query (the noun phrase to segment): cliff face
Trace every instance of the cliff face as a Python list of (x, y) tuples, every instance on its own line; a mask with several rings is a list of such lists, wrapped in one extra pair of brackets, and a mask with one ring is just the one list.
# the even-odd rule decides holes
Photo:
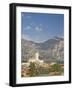
[(64, 39), (63, 38), (55, 37), (52, 39), (50, 39), (42, 43), (36, 43), (32, 41), (30, 41), (23, 39), (21, 41), (21, 48), (22, 56), (21, 54), (22, 62), (25, 61), (29, 60), (27, 59), (34, 56), (35, 52), (37, 52), (38, 51), (40, 55), (39, 58), (45, 61), (46, 62), (50, 62), (58, 60), (59, 61), (64, 61)]

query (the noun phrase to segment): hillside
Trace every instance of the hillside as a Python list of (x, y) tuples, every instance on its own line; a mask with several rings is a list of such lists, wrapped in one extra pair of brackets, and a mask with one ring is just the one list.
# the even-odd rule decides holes
[(47, 39), (49, 40), (42, 42), (44, 43), (36, 43), (32, 41), (24, 40), (26, 39), (21, 39), (21, 48), (22, 54), (21, 59), (22, 57), (22, 62), (27, 61), (29, 58), (34, 57), (35, 52), (37, 52), (38, 51), (40, 55), (39, 58), (45, 61), (45, 62), (49, 62), (56, 61), (56, 60), (60, 62), (63, 62), (64, 60), (64, 39), (59, 37), (55, 37), (51, 39)]

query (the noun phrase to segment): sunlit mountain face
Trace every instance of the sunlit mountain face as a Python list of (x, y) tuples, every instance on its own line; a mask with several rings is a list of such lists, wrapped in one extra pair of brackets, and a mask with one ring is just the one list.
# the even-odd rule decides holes
[(21, 54), (22, 62), (24, 62), (28, 61), (29, 58), (35, 56), (33, 55), (37, 52), (39, 52), (39, 58), (45, 61), (46, 62), (51, 62), (55, 61), (56, 63), (56, 61), (60, 63), (64, 63), (64, 38), (60, 37), (54, 37), (52, 38), (51, 38), (46, 41), (38, 43), (33, 41), (27, 40), (26, 41), (23, 37), (21, 40)]

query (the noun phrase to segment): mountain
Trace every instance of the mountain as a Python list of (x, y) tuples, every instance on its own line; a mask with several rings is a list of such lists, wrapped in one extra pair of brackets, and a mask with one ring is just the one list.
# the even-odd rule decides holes
[(27, 61), (29, 58), (34, 57), (35, 52), (37, 52), (38, 51), (40, 56), (39, 57), (40, 59), (45, 61), (46, 62), (50, 62), (58, 60), (58, 61), (62, 61), (63, 63), (64, 59), (64, 39), (59, 37), (55, 37), (51, 39), (48, 39), (48, 40), (41, 43), (36, 43), (36, 42), (23, 39), (21, 39), (21, 49), (22, 55), (21, 59), (22, 57), (22, 62)]

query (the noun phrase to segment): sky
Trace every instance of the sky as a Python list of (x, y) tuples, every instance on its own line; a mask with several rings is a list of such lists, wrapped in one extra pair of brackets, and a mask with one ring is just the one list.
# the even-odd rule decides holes
[(41, 42), (43, 42), (51, 38), (54, 38), (56, 36), (60, 37), (64, 37), (64, 15), (62, 14), (57, 14), (43, 13), (34, 13), (22, 12), (21, 15), (21, 34), (22, 38), (27, 39), (25, 40), (29, 40), (40, 43)]

